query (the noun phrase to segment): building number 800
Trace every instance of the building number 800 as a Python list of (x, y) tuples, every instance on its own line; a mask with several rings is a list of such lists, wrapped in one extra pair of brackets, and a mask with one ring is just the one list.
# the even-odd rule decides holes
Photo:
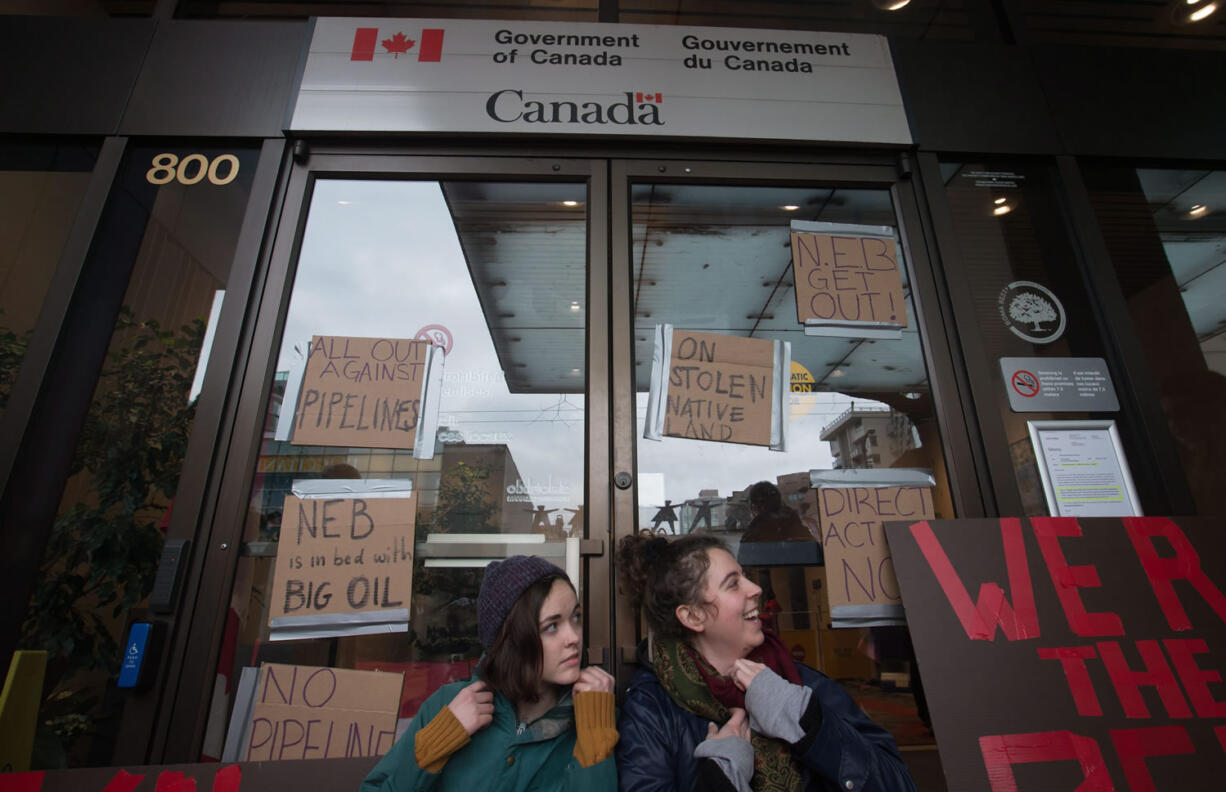
[(187, 155), (181, 159), (174, 153), (163, 153), (154, 157), (151, 164), (154, 166), (147, 171), (146, 178), (150, 184), (163, 185), (175, 181), (185, 185), (197, 184), (207, 177), (210, 183), (218, 186), (229, 184), (237, 177), (239, 170), (239, 160), (234, 154), (223, 154), (210, 161), (205, 155), (197, 153)]

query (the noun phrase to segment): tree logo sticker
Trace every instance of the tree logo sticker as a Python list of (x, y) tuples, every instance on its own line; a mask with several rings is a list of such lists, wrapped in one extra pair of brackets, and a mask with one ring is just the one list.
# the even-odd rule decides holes
[(1035, 344), (1045, 344), (1053, 342), (1061, 337), (1066, 327), (1066, 317), (1062, 304), (1052, 292), (1038, 283), (1027, 281), (1018, 281), (1009, 284), (1001, 291), (997, 301), (999, 313), (1004, 324), (1018, 337)]

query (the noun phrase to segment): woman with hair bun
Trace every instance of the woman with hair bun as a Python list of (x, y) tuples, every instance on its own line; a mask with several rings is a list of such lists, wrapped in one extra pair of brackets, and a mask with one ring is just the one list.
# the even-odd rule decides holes
[(761, 588), (744, 576), (738, 563), (719, 540), (709, 535), (690, 535), (671, 541), (646, 534), (623, 538), (618, 547), (618, 573), (622, 589), (643, 607), (650, 633), (622, 709), (617, 757), (620, 789), (634, 792), (660, 790), (809, 790), (827, 792), (914, 792), (915, 786), (891, 735), (871, 721), (842, 687), (821, 673), (795, 661), (776, 636), (763, 630), (758, 610)]
[(615, 726), (613, 677), (597, 667), (582, 668), (582, 624), (576, 592), (562, 569), (536, 556), (514, 556), (487, 565), (477, 601), (479, 637), (485, 652), (478, 666), (477, 679), (444, 685), (424, 702), (402, 737), (372, 770), (361, 786), (363, 792), (407, 792), (411, 790), (499, 790), (505, 792), (533, 790), (615, 790), (618, 774), (612, 752), (619, 736)]

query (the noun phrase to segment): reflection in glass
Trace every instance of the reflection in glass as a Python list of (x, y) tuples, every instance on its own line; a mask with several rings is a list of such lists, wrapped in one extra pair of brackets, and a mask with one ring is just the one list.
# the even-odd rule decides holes
[[(905, 628), (832, 628), (821, 543), (841, 540), (828, 534), (810, 472), (890, 468), (923, 468), (933, 472), (936, 516), (953, 517), (906, 266), (901, 269), (908, 321), (900, 339), (809, 336), (797, 316), (790, 234), (792, 220), (896, 226), (889, 191), (862, 189), (654, 184), (632, 186), (632, 262), (638, 426), (638, 527), (666, 535), (707, 532), (721, 537), (764, 590), (762, 612), (798, 659), (846, 682), (853, 695), (903, 743), (932, 742), (912, 692), (919, 683)], [(654, 331), (659, 323), (679, 329), (792, 342), (786, 450), (665, 436), (662, 441), (641, 440), (651, 379)]]
[(1221, 405), (1226, 403), (1226, 171), (1145, 169), (1088, 164), (1084, 174), (1112, 262), (1155, 383), (1199, 513), (1221, 514), (1221, 482), (1226, 479), (1226, 423)]
[(5, 220), (0, 226), (0, 411), (2, 415), (49, 285), (58, 265), (60, 254), (90, 178), (97, 152), (95, 147), (76, 145), (0, 144), (0, 214)]
[[(131, 620), (144, 617), (195, 417), (194, 381), (207, 358), (206, 326), (225, 289), (251, 187), (259, 150), (192, 148), (135, 147), (126, 153), (85, 266), (83, 282), (116, 281), (127, 284), (120, 305), (107, 304), (105, 297), (92, 294), (73, 304), (74, 312), (114, 311), (118, 314), (81, 434), (23, 627), (22, 647), (49, 650), (47, 692), (40, 715), (39, 763), (44, 766), (109, 765), (125, 699), (111, 680), (120, 663), (119, 641)], [(202, 180), (190, 184), (171, 179), (156, 185), (149, 177), (151, 163), (158, 157), (234, 160), (234, 177), (222, 185)]]
[[(587, 287), (586, 188), (583, 184), (321, 180), (315, 184), (284, 331), (251, 500), (245, 547), (231, 601), (238, 637), (229, 674), (268, 661), (405, 672), (400, 718), (410, 718), (428, 694), (445, 682), (468, 677), (479, 654), (475, 602), (484, 565), (494, 557), (530, 552), (564, 565), (566, 539), (584, 537), (585, 340)], [(278, 595), (273, 574), (281, 529), (293, 522), (282, 506), (294, 482), (322, 478), (400, 479), (410, 481), (416, 500), (413, 588), (406, 633), (269, 642), (267, 602)], [(445, 351), (439, 426), (432, 457), (418, 460), (411, 449), (299, 446), (273, 438), (279, 414), (295, 405), (281, 402), (288, 382), (300, 370), (312, 335), (431, 340)]]

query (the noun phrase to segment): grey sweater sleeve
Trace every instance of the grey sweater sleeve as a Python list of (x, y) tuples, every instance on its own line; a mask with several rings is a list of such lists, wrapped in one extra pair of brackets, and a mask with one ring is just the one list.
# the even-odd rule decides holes
[(750, 780), (753, 774), (753, 749), (749, 742), (739, 737), (726, 737), (717, 739), (708, 739), (699, 744), (693, 753), (696, 758), (709, 758), (715, 761), (737, 792), (750, 792)]
[(809, 704), (813, 692), (807, 686), (790, 684), (767, 667), (756, 676), (746, 692), (746, 708), (750, 716), (752, 729), (768, 736), (791, 743), (797, 743), (806, 734), (799, 723)]

